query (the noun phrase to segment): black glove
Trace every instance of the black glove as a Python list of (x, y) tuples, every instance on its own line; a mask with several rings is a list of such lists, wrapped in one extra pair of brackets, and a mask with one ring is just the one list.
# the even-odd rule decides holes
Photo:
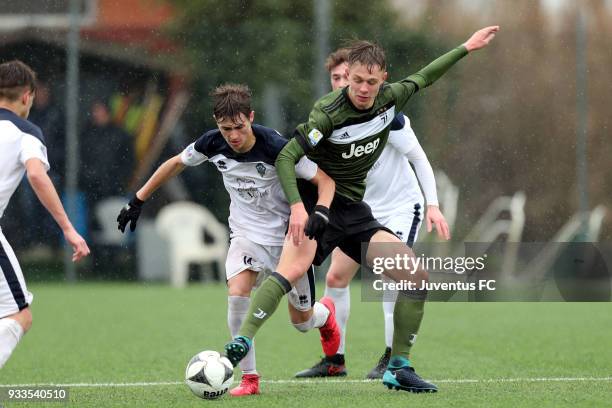
[(320, 239), (324, 232), (329, 222), (329, 208), (321, 205), (316, 205), (313, 211), (309, 217), (304, 231), (306, 236), (310, 239)]
[(138, 218), (139, 218), (144, 201), (140, 200), (135, 195), (122, 209), (119, 214), (117, 218), (118, 225), (118, 229), (125, 233), (125, 228), (127, 224), (131, 221), (130, 228), (131, 232), (135, 230)]

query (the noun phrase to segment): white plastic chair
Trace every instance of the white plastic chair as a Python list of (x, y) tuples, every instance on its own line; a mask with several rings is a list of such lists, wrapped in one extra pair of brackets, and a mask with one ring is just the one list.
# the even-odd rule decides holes
[(102, 199), (101, 201), (97, 203), (94, 209), (94, 213), (101, 230), (95, 232), (93, 236), (95, 243), (103, 245), (118, 246), (122, 245), (126, 239), (126, 235), (121, 232), (117, 227), (116, 219), (121, 209), (127, 203), (126, 198), (114, 196)]
[[(228, 229), (216, 219), (206, 208), (194, 203), (184, 201), (169, 204), (160, 211), (155, 222), (156, 229), (160, 236), (167, 240), (169, 245), (170, 269), (170, 280), (172, 285), (176, 287), (184, 287), (187, 282), (190, 263), (204, 264), (216, 262), (221, 270), (223, 269), (228, 248)], [(204, 242), (204, 230), (212, 239), (212, 243)]]

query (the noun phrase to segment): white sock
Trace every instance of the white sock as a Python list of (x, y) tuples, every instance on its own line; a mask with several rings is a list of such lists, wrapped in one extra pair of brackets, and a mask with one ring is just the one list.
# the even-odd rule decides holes
[(387, 347), (391, 348), (392, 347), (394, 328), (393, 317), (393, 313), (395, 305), (395, 302), (382, 302), (382, 305), (384, 317), (385, 342)]
[(314, 328), (319, 328), (323, 326), (327, 320), (329, 316), (330, 310), (322, 304), (316, 301), (313, 307), (313, 312), (309, 320), (305, 322), (299, 323), (293, 323), (294, 327), (301, 332), (306, 332)]
[[(250, 297), (232, 296), (228, 296), (228, 324), (232, 338), (237, 335), (242, 323), (246, 317), (250, 304)], [(255, 347), (254, 338), (253, 340), (251, 348), (243, 360), (241, 360), (239, 364), (243, 374), (257, 374), (256, 368)]]
[(341, 341), (337, 354), (345, 354), (345, 340), (347, 324), (350, 312), (350, 291), (348, 286), (344, 288), (332, 288), (326, 286), (325, 295), (330, 297), (334, 300), (336, 312), (336, 320), (341, 332)]
[[(383, 300), (382, 305), (384, 317), (385, 343), (387, 347), (391, 348), (392, 346), (394, 329), (393, 314), (396, 300), (397, 300), (398, 291), (394, 290), (386, 290), (383, 294)], [(393, 282), (393, 280), (383, 274), (382, 278), (383, 282)]]
[(313, 316), (311, 316), (306, 322), (296, 323), (292, 323), (295, 328), (299, 331), (303, 333), (307, 332), (313, 328)]
[(6, 363), (22, 337), (23, 337), (24, 331), (21, 325), (16, 320), (8, 318), (0, 319), (0, 369)]

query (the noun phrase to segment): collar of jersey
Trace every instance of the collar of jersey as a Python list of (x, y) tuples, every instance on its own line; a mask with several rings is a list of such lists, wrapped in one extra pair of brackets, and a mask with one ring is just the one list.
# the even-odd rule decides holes
[(9, 109), (1, 107), (0, 108), (0, 112), (5, 112), (17, 117), (20, 117), (17, 114)]

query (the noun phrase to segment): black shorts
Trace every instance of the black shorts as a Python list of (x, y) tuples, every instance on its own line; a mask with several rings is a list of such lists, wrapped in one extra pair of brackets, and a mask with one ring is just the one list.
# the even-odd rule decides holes
[[(330, 208), (330, 221), (323, 235), (318, 241), (317, 250), (313, 264), (319, 266), (337, 246), (357, 263), (361, 264), (361, 244), (369, 241), (377, 231), (383, 230), (393, 234), (393, 232), (378, 222), (373, 216), (369, 205), (362, 201), (355, 202), (336, 194)], [(298, 178), (298, 188), (306, 210), (310, 214), (317, 203), (318, 193), (316, 186)]]

